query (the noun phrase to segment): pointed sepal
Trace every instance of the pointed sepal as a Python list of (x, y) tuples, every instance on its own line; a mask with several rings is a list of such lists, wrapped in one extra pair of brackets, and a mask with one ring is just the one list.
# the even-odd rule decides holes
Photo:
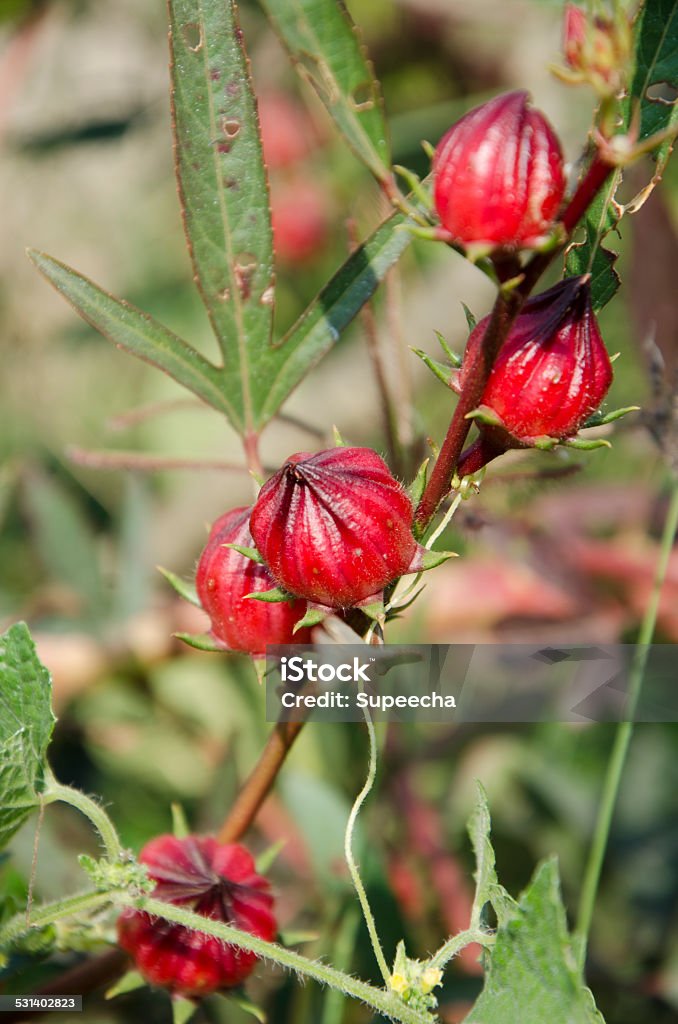
[(204, 652), (217, 653), (222, 653), (228, 650), (226, 646), (218, 641), (210, 634), (200, 634), (196, 635), (183, 632), (175, 632), (173, 636), (194, 649)]
[(592, 414), (583, 425), (582, 429), (599, 426), (606, 425), (615, 421), (633, 412), (641, 411), (639, 406), (631, 406), (614, 410), (604, 413), (600, 410)]
[(232, 543), (227, 543), (221, 546), (230, 549), (235, 550), (246, 558), (254, 562), (259, 565), (264, 565), (264, 560), (255, 548)]
[(198, 608), (202, 607), (195, 588), (194, 584), (181, 578), (172, 572), (160, 566), (156, 566), (158, 570), (172, 587), (178, 595)]
[(415, 477), (408, 488), (408, 493), (412, 502), (413, 506), (417, 506), (423, 494), (426, 485), (430, 458), (426, 458), (420, 466)]
[(434, 329), (434, 333), (444, 353), (449, 360), (452, 366), (457, 368), (461, 366), (461, 356), (452, 349), (442, 333)]
[(422, 350), (417, 348), (412, 348), (413, 353), (418, 356), (427, 367), (445, 386), (450, 387), (450, 380), (451, 368), (447, 365), (437, 361)]
[(327, 617), (334, 611), (330, 608), (325, 606), (309, 603), (305, 614), (296, 624), (293, 632), (295, 633), (303, 628), (310, 628), (322, 624)]
[(245, 599), (260, 601), (266, 603), (280, 603), (293, 601), (294, 597), (280, 587), (275, 587), (268, 590), (255, 592), (245, 595)]

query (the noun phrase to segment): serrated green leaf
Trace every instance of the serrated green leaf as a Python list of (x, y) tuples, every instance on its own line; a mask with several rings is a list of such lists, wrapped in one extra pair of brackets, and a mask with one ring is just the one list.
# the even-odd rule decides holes
[(491, 899), (498, 882), (495, 866), (495, 856), (491, 840), (491, 822), (487, 794), (481, 783), (476, 779), (477, 794), (475, 807), (468, 824), (468, 831), (474, 852), (476, 863), (475, 879), (476, 887), (471, 920), (471, 928), (478, 928), (483, 908)]
[(284, 4), (273, 0), (261, 0), (262, 5), (302, 76), (311, 83), (349, 145), (379, 181), (391, 179), (391, 162), (390, 147), (379, 85), (365, 56), (357, 28), (351, 20), (343, 3), (336, 0), (288, 0)]
[(172, 104), (177, 174), (185, 227), (198, 287), (222, 351), (236, 428), (249, 432), (256, 424), (256, 396), (267, 383), (259, 362), (270, 348), (273, 320), (274, 286), (273, 253), (268, 189), (248, 64), (234, 3), (229, 0), (211, 4), (203, 0), (170, 0), (170, 43), (172, 62)]
[(349, 258), (272, 351), (266, 364), (266, 371), (270, 378), (265, 399), (258, 419), (262, 424), (272, 418), (285, 400), (313, 366), (334, 346), (341, 334), (374, 293), (388, 271), (400, 258), (412, 241), (411, 233), (402, 229), (406, 219), (400, 214), (394, 214), (385, 221)]
[(224, 413), (234, 422), (235, 412), (227, 397), (217, 368), (183, 340), (148, 315), (129, 304), (115, 298), (79, 273), (44, 253), (28, 250), (29, 257), (37, 268), (88, 323), (115, 344), (160, 369), (214, 408)]
[(0, 637), (0, 848), (4, 845), (38, 805), (46, 771), (46, 754), (55, 721), (51, 706), (51, 681), (48, 671), (39, 661), (33, 641), (26, 625), (19, 622)]
[(491, 949), (483, 991), (465, 1020), (465, 1024), (512, 1024), (545, 1024), (605, 1024), (596, 1008), (591, 993), (586, 987), (576, 965), (561, 897), (557, 865), (552, 859), (539, 866), (518, 904), (499, 925), (495, 943)]
[(158, 570), (172, 587), (178, 595), (198, 608), (202, 608), (202, 606), (194, 584), (181, 578), (172, 572), (158, 565)]

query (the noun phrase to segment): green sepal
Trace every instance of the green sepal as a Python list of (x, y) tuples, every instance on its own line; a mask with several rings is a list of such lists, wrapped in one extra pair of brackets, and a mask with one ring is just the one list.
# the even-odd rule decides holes
[(221, 546), (230, 549), (235, 550), (246, 558), (251, 560), (259, 565), (263, 565), (264, 561), (259, 552), (254, 548), (232, 543), (227, 543)]
[(503, 423), (494, 411), (485, 406), (481, 406), (476, 409), (470, 411), (465, 418), (469, 420), (473, 420), (488, 426), (499, 427), (503, 427)]
[(318, 606), (313, 606), (309, 604), (305, 615), (294, 625), (293, 634), (296, 634), (301, 628), (309, 628), (321, 624), (330, 613), (331, 615), (331, 609)]
[(186, 1024), (193, 1016), (198, 1008), (198, 1002), (184, 996), (175, 995), (171, 996), (173, 1024)]
[(407, 168), (401, 165), (394, 165), (393, 170), (404, 180), (415, 199), (423, 208), (427, 213), (431, 213), (433, 209), (433, 198), (431, 192), (426, 189), (418, 176)]
[(218, 653), (224, 653), (228, 649), (222, 644), (218, 644), (210, 634), (200, 634), (196, 635), (183, 632), (177, 632), (172, 635), (194, 649), (205, 652)]
[(227, 993), (221, 993), (222, 997), (235, 1005), (244, 1012), (252, 1016), (261, 1024), (266, 1024), (267, 1020), (267, 1016), (264, 1010), (248, 999), (242, 990), (237, 990)]
[(384, 620), (385, 612), (383, 597), (369, 599), (364, 603), (357, 605), (360, 611), (373, 621), (380, 622)]
[(541, 451), (552, 451), (558, 444), (563, 443), (561, 439), (548, 436), (548, 435), (541, 436), (531, 439), (529, 443), (531, 447), (533, 447)]
[(412, 348), (413, 353), (419, 357), (422, 361), (433, 373), (441, 381), (448, 387), (450, 387), (450, 366), (439, 362), (431, 357), (421, 349)]
[(582, 429), (606, 425), (619, 419), (630, 413), (640, 411), (640, 406), (631, 406), (618, 409), (605, 413), (599, 410), (590, 416), (583, 425)]
[(451, 349), (444, 336), (441, 332), (434, 330), (434, 333), (444, 353), (454, 368), (460, 368), (462, 360), (460, 355)]
[(287, 843), (286, 838), (282, 838), (271, 844), (259, 854), (255, 861), (255, 868), (257, 873), (263, 875), (267, 874), (273, 864)]
[(141, 974), (135, 970), (129, 970), (105, 992), (105, 999), (109, 1000), (147, 985), (147, 983)]
[(187, 838), (190, 834), (190, 830), (183, 806), (177, 802), (171, 803), (172, 829), (174, 837), (178, 839), (182, 839)]
[(457, 553), (445, 551), (437, 551), (425, 549), (421, 560), (421, 565), (414, 571), (423, 572), (435, 568), (451, 558), (458, 557)]
[(199, 599), (194, 585), (161, 566), (157, 566), (158, 570), (177, 593), (184, 599), (199, 608), (203, 608)]
[(291, 601), (295, 599), (289, 593), (278, 587), (275, 587), (265, 591), (255, 592), (245, 595), (245, 599), (260, 601), (266, 603), (281, 603)]
[(566, 447), (571, 448), (576, 450), (589, 451), (601, 448), (612, 448), (611, 443), (605, 439), (595, 439), (587, 440), (579, 437), (566, 440), (561, 443)]
[(332, 431), (334, 446), (338, 447), (342, 447), (346, 446), (342, 436), (337, 426), (333, 424)]
[(466, 304), (464, 302), (460, 302), (464, 311), (469, 331), (470, 333), (476, 327), (477, 323), (477, 319)]
[(426, 156), (431, 160), (433, 160), (435, 153), (435, 147), (427, 140), (421, 140), (421, 146)]
[(426, 458), (421, 464), (416, 475), (407, 490), (410, 498), (414, 506), (418, 505), (424, 492), (427, 480), (428, 466), (431, 458)]

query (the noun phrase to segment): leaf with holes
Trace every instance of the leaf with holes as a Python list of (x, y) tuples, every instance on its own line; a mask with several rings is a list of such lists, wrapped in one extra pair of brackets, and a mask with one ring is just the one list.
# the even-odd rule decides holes
[(79, 273), (44, 253), (28, 249), (29, 258), (50, 282), (87, 322), (115, 344), (162, 370), (205, 402), (232, 418), (232, 409), (223, 389), (218, 369), (187, 343), (148, 315), (109, 294)]
[(343, 4), (334, 0), (292, 0), (282, 3), (271, 0), (261, 0), (262, 5), (302, 76), (310, 82), (327, 108), (343, 136), (359, 158), (379, 181), (391, 180), (391, 154), (379, 85), (365, 56), (359, 35)]
[[(678, 125), (678, 104), (674, 101), (678, 80), (676, 73), (678, 58), (678, 0), (645, 0), (634, 27), (634, 46), (635, 66), (629, 94), (622, 104), (622, 116), (627, 127), (640, 112), (640, 139), (646, 139), (652, 135)], [(592, 273), (592, 296), (594, 308), (598, 311), (609, 302), (616, 292), (620, 283), (614, 265), (618, 254), (603, 246), (604, 239), (617, 227), (621, 213), (613, 201), (621, 176), (617, 171), (581, 221), (585, 231), (584, 240), (571, 246), (567, 256), (566, 267), (569, 274)], [(661, 177), (672, 148), (672, 142), (666, 141), (659, 146), (655, 154), (656, 164), (653, 183)], [(663, 95), (664, 91), (674, 94), (673, 102)]]
[(20, 622), (0, 637), (0, 848), (4, 846), (14, 833), (39, 805), (39, 795), (43, 788), (46, 763), (46, 753), (55, 721), (51, 706), (51, 683), (48, 671), (38, 659), (33, 641), (26, 625)]
[(268, 188), (247, 59), (233, 3), (202, 0), (170, 0), (170, 35), (173, 119), (177, 176), (186, 233), (198, 286), (223, 354), (234, 426), (244, 434), (254, 430), (259, 396), (266, 383), (260, 361), (271, 345), (274, 293), (272, 237)]
[(591, 292), (593, 308), (597, 311), (603, 308), (612, 298), (620, 286), (620, 280), (615, 268), (618, 253), (603, 245), (604, 240), (615, 230), (619, 221), (619, 210), (614, 201), (614, 195), (620, 182), (621, 172), (617, 171), (611, 177), (608, 183), (591, 205), (582, 221), (585, 232), (583, 241), (577, 242), (570, 246), (566, 259), (566, 268), (568, 275), (591, 274)]
[[(626, 102), (627, 119), (632, 116), (636, 105), (640, 103), (640, 138), (645, 139), (656, 133), (678, 125), (678, 105), (676, 101), (678, 89), (678, 0), (646, 0), (640, 11), (635, 28), (635, 68), (629, 98)], [(656, 173), (661, 175), (671, 151), (672, 143), (666, 140), (656, 151), (657, 166)]]
[(513, 1024), (517, 1021), (528, 1024), (605, 1024), (596, 1007), (591, 992), (585, 985), (576, 965), (561, 897), (557, 865), (553, 859), (539, 866), (518, 904), (507, 908), (507, 914), (501, 917), (495, 942), (489, 954), (483, 991), (463, 1024)]
[(269, 378), (267, 396), (261, 412), (261, 421), (265, 422), (273, 417), (284, 401), (313, 366), (330, 350), (359, 311), (370, 299), (390, 268), (398, 261), (412, 241), (412, 234), (404, 227), (405, 219), (401, 214), (394, 214), (377, 229), (350, 257), (292, 327), (263, 364)]

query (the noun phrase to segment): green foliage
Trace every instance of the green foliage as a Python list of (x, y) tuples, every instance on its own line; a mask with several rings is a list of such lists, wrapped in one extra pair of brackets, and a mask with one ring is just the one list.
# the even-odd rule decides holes
[(555, 860), (548, 860), (539, 866), (517, 905), (500, 920), (496, 941), (488, 957), (485, 985), (482, 993), (469, 1015), (465, 1019), (465, 1024), (513, 1024), (518, 1020), (524, 1024), (603, 1024), (603, 1019), (595, 1007), (592, 995), (585, 985), (577, 968), (562, 903), (557, 866)]
[(185, 227), (196, 280), (222, 352), (232, 421), (240, 432), (249, 432), (257, 422), (258, 397), (267, 385), (260, 365), (271, 343), (274, 302), (273, 252), (268, 190), (248, 65), (234, 4), (191, 0), (174, 0), (169, 4), (173, 115), (177, 175)]
[[(628, 95), (622, 103), (622, 119), (628, 129), (640, 115), (640, 142), (678, 124), (678, 105), (659, 98), (653, 91), (667, 85), (674, 90), (677, 86), (676, 61), (678, 53), (678, 0), (645, 0), (634, 28), (634, 71)], [(614, 265), (617, 254), (603, 247), (604, 239), (617, 227), (622, 211), (612, 202), (622, 175), (617, 171), (583, 218), (584, 240), (570, 249), (566, 262), (567, 274), (592, 273), (592, 296), (594, 308), (599, 311), (612, 299), (620, 284)], [(657, 180), (661, 177), (672, 148), (672, 142), (664, 141), (657, 147), (655, 175)]]
[(312, 84), (347, 142), (379, 181), (388, 181), (391, 177), (391, 156), (379, 85), (364, 54), (357, 29), (351, 20), (343, 3), (332, 0), (296, 0), (283, 4), (270, 0), (261, 0), (262, 5), (289, 52), (301, 75)]
[(47, 749), (55, 721), (51, 706), (51, 681), (48, 671), (40, 662), (26, 624), (21, 623), (12, 627), (0, 637), (0, 847), (4, 846), (14, 833), (39, 805), (40, 795), (44, 788)]

